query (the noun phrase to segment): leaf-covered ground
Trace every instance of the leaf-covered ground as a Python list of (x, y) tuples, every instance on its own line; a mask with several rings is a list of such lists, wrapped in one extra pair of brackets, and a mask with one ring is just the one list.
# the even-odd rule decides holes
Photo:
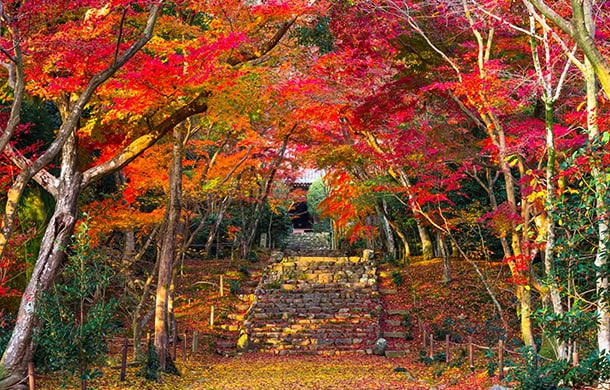
[[(246, 354), (233, 358), (227, 358), (215, 355), (204, 355), (187, 363), (177, 362), (182, 376), (163, 375), (158, 382), (147, 381), (135, 375), (135, 369), (129, 369), (126, 382), (119, 382), (119, 370), (106, 369), (104, 376), (89, 382), (89, 388), (102, 389), (151, 390), (185, 390), (189, 389), (214, 390), (279, 390), (302, 389), (442, 389), (487, 389), (494, 383), (494, 378), (488, 378), (484, 371), (479, 370), (473, 374), (458, 368), (448, 368), (441, 364), (429, 366), (414, 362), (410, 358), (388, 359), (383, 357), (360, 355), (332, 356), (281, 356), (266, 354)], [(61, 381), (58, 377), (51, 380), (39, 381), (39, 389), (55, 389), (61, 387)], [(79, 389), (79, 385), (74, 383), (66, 385), (66, 389)]]
[[(420, 335), (422, 327), (429, 332), (447, 332), (462, 342), (467, 332), (472, 332), (478, 345), (492, 345), (495, 341), (494, 332), (498, 322), (490, 300), (469, 264), (462, 262), (454, 262), (454, 281), (448, 284), (442, 283), (442, 262), (435, 260), (429, 262), (414, 262), (409, 266), (384, 264), (380, 266), (381, 276), (379, 288), (395, 290), (392, 294), (382, 296), (385, 307), (405, 309), (411, 312), (408, 327), (414, 338), (399, 343), (408, 353), (404, 358), (390, 358), (368, 355), (314, 356), (281, 356), (269, 354), (249, 353), (233, 357), (225, 357), (215, 354), (211, 341), (214, 337), (225, 337), (230, 331), (220, 326), (240, 322), (231, 318), (243, 308), (244, 302), (237, 297), (249, 294), (262, 268), (261, 263), (188, 261), (180, 278), (176, 312), (180, 329), (197, 330), (202, 333), (201, 352), (183, 360), (182, 349), (178, 348), (178, 367), (182, 376), (162, 375), (158, 382), (147, 381), (136, 375), (137, 367), (129, 367), (126, 382), (119, 382), (119, 369), (104, 367), (104, 376), (88, 382), (91, 389), (163, 390), (210, 389), (250, 390), (333, 389), (487, 389), (499, 381), (497, 376), (488, 377), (487, 370), (490, 360), (482, 350), (477, 350), (476, 370), (471, 374), (464, 347), (454, 346), (452, 364), (446, 365), (444, 360), (424, 363), (420, 354), (425, 350)], [(507, 291), (501, 282), (505, 279), (498, 265), (482, 264), (484, 271), (498, 291)], [(40, 376), (38, 383), (40, 389), (56, 389), (62, 386), (61, 376)], [(216, 306), (217, 323), (212, 331), (209, 327), (209, 312), (211, 304)], [(229, 294), (229, 280), (239, 281), (239, 294)], [(224, 274), (225, 297), (218, 297), (219, 277)], [(109, 358), (111, 367), (119, 364), (118, 346), (114, 346), (115, 354)], [(63, 384), (67, 389), (80, 389), (81, 385), (74, 381)], [(510, 299), (510, 294), (505, 295), (502, 300)], [(384, 329), (395, 331), (405, 329)]]

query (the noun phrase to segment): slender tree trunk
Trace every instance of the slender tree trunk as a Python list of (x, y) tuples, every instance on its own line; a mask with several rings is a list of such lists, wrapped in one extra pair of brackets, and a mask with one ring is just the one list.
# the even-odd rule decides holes
[(432, 240), (428, 231), (416, 217), (416, 224), (422, 246), (422, 255), (424, 260), (429, 260), (434, 258), (434, 246)]
[(170, 170), (170, 197), (168, 205), (169, 209), (167, 223), (161, 246), (155, 308), (155, 330), (154, 345), (159, 357), (159, 367), (161, 371), (166, 371), (166, 360), (170, 358), (168, 348), (168, 325), (169, 315), (168, 311), (169, 297), (169, 293), (176, 250), (176, 236), (180, 220), (182, 195), (182, 158), (184, 134), (183, 130), (179, 126), (174, 129), (174, 143), (172, 151), (172, 164)]
[[(205, 251), (206, 255), (210, 253), (215, 237), (218, 235), (226, 211), (232, 202), (232, 197), (226, 196), (221, 203), (220, 207), (216, 215), (216, 220), (210, 230), (206, 243), (205, 247)], [(217, 247), (217, 252), (219, 249)]]
[(160, 255), (157, 255), (153, 269), (148, 276), (144, 285), (140, 299), (132, 316), (132, 328), (134, 348), (134, 353), (133, 355), (134, 361), (138, 361), (143, 356), (141, 343), (142, 329), (145, 324), (142, 317), (142, 312), (149, 298), (151, 288), (154, 278), (158, 271)]
[(389, 222), (389, 219), (387, 215), (387, 202), (383, 198), (380, 203), (376, 205), (377, 212), (380, 219), (383, 233), (384, 241), (384, 247), (387, 253), (392, 255), (396, 255), (396, 247), (393, 232)]
[[(608, 282), (608, 277), (605, 271), (608, 257), (608, 247), (607, 242), (610, 237), (608, 229), (609, 224), (607, 212), (605, 181), (601, 167), (593, 166), (591, 170), (595, 187), (597, 221), (598, 247), (594, 263), (596, 270), (597, 307), (598, 325), (597, 329), (598, 349), (607, 353), (610, 351), (610, 309), (607, 302)], [(588, 128), (590, 142), (599, 137), (599, 129), (597, 121), (597, 97), (596, 80), (591, 65), (587, 63), (586, 65), (589, 72), (585, 77), (587, 88), (588, 116)]]
[(277, 156), (270, 169), (269, 175), (264, 183), (260, 199), (257, 200), (253, 214), (248, 219), (249, 223), (246, 224), (246, 229), (242, 232), (241, 255), (245, 258), (248, 254), (254, 240), (263, 213), (264, 207), (270, 194), (273, 182), (278, 169), (284, 157), (290, 138), (290, 137), (298, 125), (295, 124), (285, 137), (279, 150)]
[(443, 258), (443, 282), (448, 283), (452, 281), (451, 262), (450, 255), (451, 257), (451, 252), (446, 242), (445, 234), (439, 234), (438, 238), (439, 240), (439, 244), (442, 260)]
[(388, 220), (388, 221), (391, 226), (393, 230), (399, 238), (400, 241), (403, 246), (403, 254), (405, 262), (406, 262), (409, 257), (411, 256), (411, 252), (409, 244), (406, 236), (396, 224), (396, 223), (389, 219)]
[[(549, 278), (549, 292), (554, 312), (560, 315), (564, 313), (562, 301), (558, 286), (554, 279), (555, 277), (555, 230), (556, 226), (555, 221), (555, 187), (554, 183), (555, 175), (555, 162), (556, 158), (555, 147), (555, 136), (553, 128), (554, 121), (553, 116), (553, 108), (552, 97), (547, 95), (545, 98), (545, 119), (546, 137), (547, 155), (546, 178), (546, 198), (548, 218), (546, 224), (546, 239), (544, 255), (544, 265), (546, 277)], [(565, 340), (556, 339), (554, 342), (557, 353), (557, 357), (561, 359), (567, 359), (567, 344)]]

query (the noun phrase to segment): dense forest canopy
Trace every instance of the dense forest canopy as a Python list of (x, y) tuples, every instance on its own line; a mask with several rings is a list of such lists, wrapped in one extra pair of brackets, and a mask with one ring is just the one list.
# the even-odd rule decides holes
[[(610, 90), (609, 3), (602, 1), (349, 0), (229, 1), (85, 0), (71, 1), (0, 1), (0, 54), (2, 65), (0, 157), (2, 218), (0, 240), (0, 314), (16, 319), (1, 346), (0, 389), (19, 383), (35, 351), (38, 307), (77, 250), (75, 231), (86, 229), (92, 247), (111, 253), (110, 274), (137, 269), (135, 277), (148, 282), (134, 286), (131, 312), (134, 337), (139, 337), (146, 310), (154, 307), (155, 347), (165, 370), (173, 272), (184, 257), (254, 257), (263, 232), (269, 245), (280, 248), (291, 229), (289, 210), (308, 197), (292, 185), (301, 167), (323, 170), (325, 175), (308, 196), (316, 202), (314, 229), (332, 232), (334, 248), (373, 247), (385, 257), (397, 259), (443, 257), (445, 282), (451, 281), (451, 258), (457, 256), (476, 265), (478, 260), (504, 261), (510, 268), (515, 307), (496, 307), (501, 318), (518, 313), (522, 343), (536, 352), (541, 334), (552, 347), (554, 359), (567, 359), (577, 347), (602, 361), (610, 350), (610, 310), (608, 299), (609, 194), (608, 109)], [(483, 278), (480, 288), (494, 293)]]

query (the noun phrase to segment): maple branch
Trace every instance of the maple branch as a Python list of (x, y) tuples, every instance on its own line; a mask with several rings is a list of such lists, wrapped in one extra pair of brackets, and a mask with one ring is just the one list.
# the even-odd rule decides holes
[[(8, 121), (0, 138), (0, 153), (4, 150), (15, 131), (21, 120), (20, 113), (25, 90), (25, 80), (22, 55), (20, 44), (20, 38), (17, 30), (9, 27), (8, 29), (12, 34), (13, 50), (14, 54), (12, 55), (3, 49), (3, 52), (13, 63), (2, 63), (7, 69), (9, 73), (9, 85), (13, 90), (13, 101), (11, 104), (11, 109)], [(1, 18), (6, 19), (5, 14)]]
[(529, 2), (563, 31), (571, 37), (589, 60), (602, 87), (607, 96), (610, 96), (610, 64), (599, 50), (593, 38), (592, 33), (588, 27), (584, 9), (584, 3), (580, 0), (571, 0), (572, 17), (569, 21), (563, 18), (558, 14), (542, 0), (524, 0)]
[[(54, 197), (57, 197), (58, 193), (58, 180), (56, 177), (46, 170), (40, 170), (33, 175), (33, 179), (42, 187)], [(28, 166), (32, 164), (31, 160), (26, 157), (22, 154), (16, 151), (12, 145), (7, 145), (5, 149), (4, 153), (11, 161), (15, 166), (24, 171)]]
[[(407, 22), (415, 31), (418, 34), (424, 39), (431, 49), (441, 56), (451, 67), (455, 71), (458, 79), (461, 83), (462, 79), (461, 71), (457, 64), (442, 50), (438, 46), (434, 44), (412, 16), (408, 8), (406, 9), (401, 8), (398, 4), (393, 1), (389, 1), (390, 6), (394, 8), (392, 9), (399, 14), (396, 16), (398, 16), (407, 21)], [(389, 11), (385, 10), (383, 11), (389, 14)]]
[(524, 3), (531, 4), (555, 24), (563, 31), (568, 35), (573, 36), (574, 32), (572, 26), (569, 21), (565, 19), (551, 8), (543, 1), (537, 0), (524, 0)]
[(34, 175), (50, 163), (55, 158), (77, 126), (83, 111), (97, 88), (105, 82), (142, 48), (152, 37), (153, 31), (160, 12), (160, 5), (156, 5), (151, 8), (145, 29), (142, 36), (137, 40), (107, 68), (94, 75), (90, 80), (72, 108), (68, 116), (61, 125), (57, 136), (44, 153), (35, 161), (20, 173), (24, 178), (27, 183)]
[(123, 11), (119, 27), (119, 34), (118, 36), (114, 54), (113, 65), (116, 65), (118, 55), (123, 34), (124, 24), (126, 17), (127, 12), (127, 8), (126, 7)]
[(520, 32), (537, 39), (543, 39), (534, 32), (528, 30), (512, 23), (500, 16), (491, 12), (478, 4), (477, 2), (473, 2), (473, 5), (480, 11), (486, 15), (498, 21), (503, 24), (508, 26), (512, 29)]
[(219, 183), (217, 187), (221, 187), (223, 185), (230, 179), (237, 169), (247, 161), (253, 148), (253, 145), (250, 145), (248, 149), (246, 154), (238, 161), (227, 174), (223, 180)]
[(207, 99), (210, 94), (208, 91), (200, 94), (192, 101), (176, 111), (170, 116), (154, 127), (152, 131), (137, 138), (133, 141), (112, 159), (91, 168), (83, 173), (83, 188), (95, 181), (122, 168), (140, 155), (159, 140), (176, 126), (185, 120), (197, 114), (205, 112), (208, 108)]
[(257, 59), (261, 57), (269, 52), (278, 45), (281, 40), (298, 19), (298, 17), (294, 17), (294, 18), (288, 21), (284, 22), (276, 32), (273, 37), (269, 40), (257, 51), (241, 52), (241, 57), (229, 57), (226, 62), (230, 65), (234, 66)]
[[(144, 32), (124, 53), (114, 60), (109, 67), (94, 75), (81, 93), (69, 114), (59, 128), (57, 136), (41, 156), (31, 163), (25, 161), (22, 169), (13, 182), (6, 195), (7, 199), (4, 207), (5, 211), (0, 226), (0, 257), (4, 252), (8, 241), (14, 229), (17, 212), (17, 208), (26, 186), (33, 178), (45, 188), (57, 200), (59, 193), (59, 182), (47, 171), (43, 171), (44, 167), (48, 166), (60, 152), (73, 134), (80, 120), (82, 113), (96, 90), (115, 73), (151, 39), (160, 11), (161, 0), (151, 7)], [(23, 91), (21, 85), (16, 89), (9, 122), (12, 127), (8, 126), (0, 138), (0, 151), (5, 152), (7, 143), (20, 120), (19, 113)], [(13, 31), (14, 51), (19, 55), (19, 60), (16, 64), (19, 75), (17, 81), (21, 79), (20, 83), (24, 83), (22, 64), (17, 31)]]

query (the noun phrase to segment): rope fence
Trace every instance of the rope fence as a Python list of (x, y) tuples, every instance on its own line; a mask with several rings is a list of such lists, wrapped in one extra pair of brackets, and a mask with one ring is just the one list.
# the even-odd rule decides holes
[[(505, 343), (503, 339), (498, 339), (498, 344), (496, 348), (487, 346), (479, 345), (473, 342), (473, 336), (469, 335), (467, 344), (452, 341), (450, 335), (446, 334), (444, 342), (445, 364), (451, 364), (451, 351), (452, 347), (466, 348), (468, 352), (468, 359), (471, 372), (475, 371), (475, 358), (474, 349), (497, 352), (498, 375), (500, 380), (504, 380), (505, 358), (505, 353), (521, 357), (524, 353), (506, 348)], [(427, 334), (425, 330), (422, 333), (422, 338), (424, 349), (428, 351), (428, 357), (434, 360), (435, 352), (435, 341), (433, 333)], [(572, 366), (579, 366), (579, 354), (575, 350), (572, 354)], [(543, 359), (548, 361), (553, 360), (537, 354), (537, 358)]]

